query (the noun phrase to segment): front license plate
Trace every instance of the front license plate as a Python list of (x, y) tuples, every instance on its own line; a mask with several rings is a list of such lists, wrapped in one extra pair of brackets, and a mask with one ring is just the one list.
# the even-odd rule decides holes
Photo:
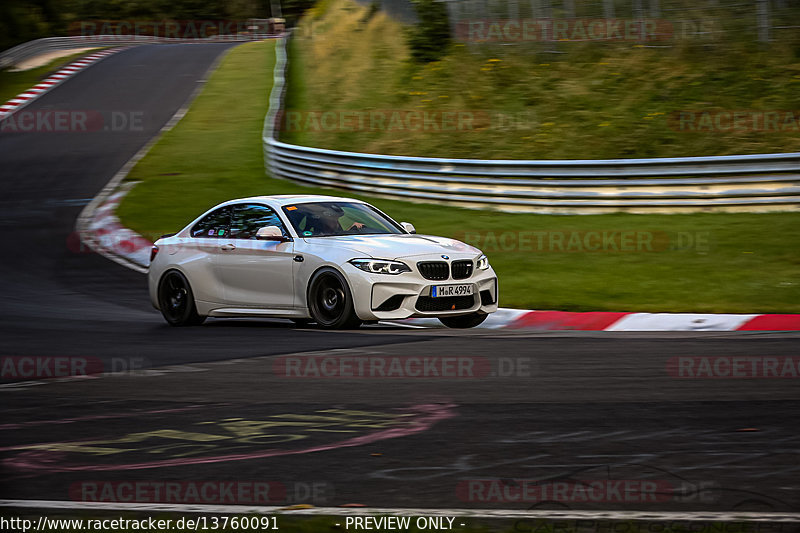
[(441, 297), (464, 296), (473, 294), (473, 285), (469, 284), (463, 284), (459, 285), (447, 285), (431, 286), (431, 297)]

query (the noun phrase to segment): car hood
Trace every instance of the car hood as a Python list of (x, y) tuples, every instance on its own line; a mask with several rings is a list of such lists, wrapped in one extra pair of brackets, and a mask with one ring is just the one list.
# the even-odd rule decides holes
[(434, 236), (413, 234), (392, 234), (390, 235), (353, 235), (304, 239), (307, 243), (319, 246), (327, 246), (347, 249), (367, 257), (390, 259), (436, 254), (464, 254), (472, 256), (481, 253), (478, 249), (455, 239)]

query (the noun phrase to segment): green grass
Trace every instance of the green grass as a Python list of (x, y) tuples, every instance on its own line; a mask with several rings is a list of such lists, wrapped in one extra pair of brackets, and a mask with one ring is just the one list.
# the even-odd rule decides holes
[[(800, 213), (742, 214), (550, 216), (470, 210), (438, 205), (418, 204), (354, 195), (373, 203), (397, 219), (413, 222), (421, 233), (460, 237), (484, 248), (501, 280), (501, 306), (539, 309), (689, 312), (800, 312)], [(182, 121), (163, 137), (133, 171), (129, 178), (141, 181), (123, 201), (118, 211), (123, 223), (152, 238), (181, 228), (205, 209), (230, 198), (264, 194), (307, 193), (350, 194), (305, 186), (264, 176), (260, 136), (275, 54), (272, 42), (242, 44), (228, 54)], [(653, 251), (568, 251), (569, 231), (646, 231), (655, 235)], [(667, 241), (675, 242), (677, 233), (694, 234), (702, 231), (709, 245), (670, 251)], [(565, 237), (564, 252), (549, 246), (549, 233), (542, 250), (538, 250), (536, 236), (521, 232), (546, 231)], [(221, 97), (227, 97), (224, 112), (218, 105)], [(499, 240), (494, 244), (485, 240), (492, 235)]]
[[(288, 110), (304, 111), (357, 110), (461, 111), (473, 114), (474, 122), (450, 131), (413, 131), (406, 128), (385, 128), (369, 131), (315, 130), (315, 125), (284, 133), (284, 140), (320, 147), (402, 155), (503, 159), (577, 159), (742, 154), (800, 150), (800, 99), (800, 42), (786, 33), (767, 49), (759, 48), (745, 28), (730, 27), (750, 18), (726, 18), (725, 10), (719, 13), (718, 25), (728, 30), (724, 41), (695, 39), (656, 44), (675, 45), (667, 48), (644, 47), (636, 43), (579, 43), (490, 45), (454, 43), (442, 60), (423, 65), (410, 61), (401, 25), (380, 14), (362, 22), (369, 8), (346, 0), (329, 0), (324, 7), (305, 16), (291, 46)], [(673, 113), (681, 110), (714, 112), (724, 110), (794, 110), (793, 119), (782, 131), (675, 131)], [(697, 12), (697, 19), (709, 15)]]
[(62, 67), (92, 52), (88, 51), (83, 51), (78, 53), (56, 59), (43, 66), (28, 70), (17, 72), (13, 72), (7, 69), (0, 71), (0, 103), (3, 103), (37, 84)]

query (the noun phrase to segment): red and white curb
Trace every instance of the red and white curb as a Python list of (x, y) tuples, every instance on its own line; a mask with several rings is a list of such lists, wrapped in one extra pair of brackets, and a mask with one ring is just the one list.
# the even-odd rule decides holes
[[(493, 329), (519, 329), (547, 331), (679, 331), (713, 332), (718, 331), (800, 331), (800, 314), (716, 314), (682, 313), (637, 313), (615, 312), (572, 312), (537, 310), (521, 310), (501, 308), (478, 327)], [(437, 319), (408, 319), (401, 322), (408, 325), (419, 327), (441, 327)]]
[(101, 60), (124, 49), (126, 47), (119, 47), (112, 49), (104, 50), (88, 55), (77, 60), (62, 68), (38, 84), (8, 101), (4, 104), (0, 106), (0, 120), (6, 119), (12, 114), (62, 83), (71, 77)]
[(126, 187), (110, 195), (94, 210), (93, 215), (85, 229), (81, 233), (81, 240), (92, 248), (98, 248), (110, 253), (127, 261), (130, 268), (141, 272), (145, 272), (150, 262), (150, 253), (153, 243), (134, 231), (122, 225), (115, 213), (116, 209), (130, 187)]

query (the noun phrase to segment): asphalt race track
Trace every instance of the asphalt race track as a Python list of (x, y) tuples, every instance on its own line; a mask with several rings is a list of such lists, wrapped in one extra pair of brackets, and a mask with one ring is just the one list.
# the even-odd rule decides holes
[[(148, 303), (144, 276), (77, 248), (71, 233), (80, 210), (183, 103), (227, 44), (137, 46), (103, 60), (28, 106), (27, 111), (54, 109), (142, 111), (143, 131), (76, 133), (3, 133), (0, 138), (0, 227), (5, 237), (0, 268), (0, 357), (76, 358), (103, 370), (128, 370), (96, 377), (35, 380), (4, 375), (1, 387), (0, 498), (69, 500), (124, 499), (123, 483), (178, 482), (181, 488), (205, 481), (270, 484), (270, 498), (256, 503), (359, 504), (392, 507), (797, 511), (800, 507), (800, 397), (796, 379), (675, 378), (677, 357), (797, 356), (797, 334), (755, 333), (593, 334), (479, 330), (410, 329), (376, 326), (344, 333), (295, 328), (289, 321), (211, 320), (198, 329), (169, 328)], [(560, 492), (519, 499), (521, 479), (570, 488)], [(605, 483), (607, 496), (598, 501), (583, 500), (573, 487), (591, 481)], [(410, 356), (428, 362), (421, 376), (388, 377), (396, 364), (406, 370)], [(357, 364), (367, 365), (367, 375), (352, 378), (348, 373)], [(230, 503), (254, 503), (242, 495)]]

